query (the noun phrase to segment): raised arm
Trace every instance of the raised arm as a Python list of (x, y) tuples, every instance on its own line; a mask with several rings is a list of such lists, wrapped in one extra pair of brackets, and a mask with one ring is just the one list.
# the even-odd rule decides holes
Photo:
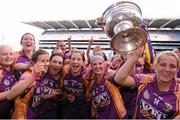
[(0, 95), (0, 101), (2, 101), (6, 100), (9, 93), (9, 91), (4, 91), (6, 92), (1, 92)]
[(26, 80), (21, 80), (11, 88), (11, 91), (10, 89), (8, 96), (7, 94), (7, 99), (10, 100), (14, 99), (23, 93), (24, 93), (27, 88), (32, 85), (33, 82), (35, 81), (33, 77), (31, 75), (29, 76), (28, 76)]
[(93, 42), (93, 36), (91, 36), (91, 40), (90, 38), (88, 46), (86, 53), (86, 55), (88, 63), (90, 63), (90, 54), (91, 46)]
[(31, 67), (31, 63), (26, 64), (28, 63), (15, 63), (13, 66), (14, 69), (19, 71), (23, 71), (27, 70)]
[(25, 92), (25, 90), (26, 90), (34, 83), (37, 78), (38, 80), (38, 78), (42, 73), (44, 71), (44, 67), (43, 67), (42, 63), (39, 62), (33, 66), (33, 71), (30, 75), (30, 73), (24, 73), (21, 77), (22, 80), (18, 80), (20, 81), (16, 83), (10, 90), (8, 96), (7, 94), (7, 99), (10, 100), (17, 98), (19, 96)]
[(128, 87), (135, 86), (135, 84), (136, 84), (134, 80), (130, 75), (131, 74), (135, 64), (136, 64), (136, 61), (139, 60), (137, 59), (141, 57), (144, 50), (144, 47), (142, 47), (138, 49), (132, 53), (128, 53), (128, 57), (127, 61), (123, 64), (117, 72), (114, 79), (116, 83), (117, 82), (120, 85)]
[(71, 34), (68, 38), (68, 45), (69, 51), (70, 53), (72, 49), (71, 44), (71, 37), (72, 39)]

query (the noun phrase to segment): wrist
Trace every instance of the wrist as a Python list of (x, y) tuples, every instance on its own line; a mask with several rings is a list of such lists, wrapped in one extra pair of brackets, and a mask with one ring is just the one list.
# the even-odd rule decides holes
[(140, 58), (136, 56), (132, 56), (127, 59), (129, 59), (133, 62), (135, 62)]
[(31, 76), (33, 80), (37, 80), (38, 78), (38, 76), (33, 72), (32, 71)]

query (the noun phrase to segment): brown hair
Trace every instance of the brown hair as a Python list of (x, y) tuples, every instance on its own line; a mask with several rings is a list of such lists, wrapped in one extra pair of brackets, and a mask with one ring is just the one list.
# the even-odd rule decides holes
[(47, 51), (40, 49), (36, 51), (35, 51), (32, 56), (32, 62), (36, 63), (38, 59), (39, 56), (43, 54), (49, 54)]
[(21, 38), (20, 44), (22, 44), (22, 41), (25, 35), (29, 34), (30, 35), (33, 37), (35, 43), (35, 38), (33, 34), (29, 33), (24, 33)]
[(79, 50), (73, 50), (75, 51), (71, 52), (71, 56), (75, 53), (80, 53), (81, 57), (82, 55), (83, 63), (85, 60), (85, 53), (83, 51)]

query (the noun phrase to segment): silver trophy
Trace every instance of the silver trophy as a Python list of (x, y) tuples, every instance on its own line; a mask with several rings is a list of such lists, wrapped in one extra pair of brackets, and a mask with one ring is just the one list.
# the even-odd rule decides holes
[(122, 1), (114, 4), (113, 4), (106, 9), (101, 17), (96, 19), (96, 24), (102, 27), (104, 31), (107, 35), (111, 39), (110, 44), (111, 47), (114, 52), (125, 53), (130, 52), (136, 50), (139, 46), (143, 46), (146, 43), (147, 39), (147, 35), (145, 30), (140, 27), (143, 22), (141, 9), (140, 8), (138, 5), (132, 2), (126, 1)]

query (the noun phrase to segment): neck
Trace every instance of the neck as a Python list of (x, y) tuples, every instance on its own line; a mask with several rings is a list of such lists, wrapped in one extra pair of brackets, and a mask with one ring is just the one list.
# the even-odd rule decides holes
[(28, 50), (24, 51), (26, 56), (29, 58), (31, 58), (33, 53), (33, 51), (26, 51)]
[(157, 85), (160, 91), (162, 91), (167, 92), (169, 89), (171, 85), (172, 81), (168, 82), (165, 82), (157, 81)]
[(96, 75), (97, 80), (96, 81), (97, 83), (101, 83), (99, 82), (103, 79), (103, 75)]
[(10, 70), (10, 66), (4, 66), (4, 69), (8, 71)]
[(80, 75), (80, 72), (74, 73), (75, 72), (71, 72), (73, 76), (77, 76)]
[(51, 71), (49, 72), (52, 77), (56, 80), (60, 79), (59, 78), (59, 73), (57, 74), (53, 74)]
[(59, 78), (61, 74), (60, 75), (61, 71), (56, 72), (58, 71), (54, 72), (53, 73), (53, 69), (50, 67), (48, 71), (49, 73), (55, 80), (59, 79)]

